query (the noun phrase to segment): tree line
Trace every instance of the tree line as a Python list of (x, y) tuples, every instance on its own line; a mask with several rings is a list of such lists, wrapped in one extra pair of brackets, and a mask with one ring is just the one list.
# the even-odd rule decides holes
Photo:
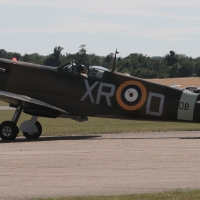
[[(168, 51), (170, 52), (162, 57), (150, 57), (146, 55), (139, 53), (132, 53), (126, 57), (123, 58), (119, 57), (117, 59), (117, 64), (116, 71), (123, 73), (127, 73), (133, 76), (144, 78), (163, 78), (186, 77), (200, 77), (200, 57), (194, 58), (182, 54), (178, 54), (173, 51)], [(20, 53), (12, 52), (8, 52), (4, 49), (0, 49), (0, 58), (12, 59), (14, 57), (18, 60), (33, 63), (51, 66), (54, 67), (63, 65), (69, 62), (74, 62), (78, 64), (84, 64), (86, 67), (95, 65), (96, 66), (102, 66), (112, 70), (114, 55), (115, 54), (111, 53), (106, 56), (100, 56), (93, 54), (87, 54), (86, 45), (81, 45), (77, 53), (73, 54), (62, 54), (63, 48), (59, 46), (55, 47), (52, 54), (46, 56), (40, 55), (37, 53), (21, 55)]]

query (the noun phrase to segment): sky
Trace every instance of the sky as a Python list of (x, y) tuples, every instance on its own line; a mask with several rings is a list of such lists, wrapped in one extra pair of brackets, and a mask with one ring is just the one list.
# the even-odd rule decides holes
[(200, 57), (200, 0), (101, 0), (16, 0), (0, 0), (0, 48), (10, 52), (17, 52), (23, 54), (39, 53), (41, 55), (48, 55), (52, 53), (55, 46), (59, 46), (63, 47), (62, 53), (77, 53), (82, 45), (86, 45), (87, 54), (95, 54), (101, 56), (106, 56), (111, 53), (115, 53), (116, 47), (119, 52), (121, 57), (125, 57), (132, 53), (141, 53), (148, 56), (164, 56), (172, 50), (179, 54), (184, 54), (193, 58)]

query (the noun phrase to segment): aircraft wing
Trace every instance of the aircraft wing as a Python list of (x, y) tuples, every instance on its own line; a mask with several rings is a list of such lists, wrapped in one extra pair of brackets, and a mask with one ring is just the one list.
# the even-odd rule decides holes
[(40, 101), (36, 99), (31, 98), (27, 96), (15, 94), (13, 93), (2, 91), (0, 91), (0, 100), (5, 102), (9, 103), (11, 107), (17, 107), (18, 105), (22, 106), (25, 113), (37, 116), (47, 117), (51, 117), (55, 118), (62, 114), (67, 115), (69, 115), (69, 113), (68, 113), (63, 110), (51, 105), (44, 102)]

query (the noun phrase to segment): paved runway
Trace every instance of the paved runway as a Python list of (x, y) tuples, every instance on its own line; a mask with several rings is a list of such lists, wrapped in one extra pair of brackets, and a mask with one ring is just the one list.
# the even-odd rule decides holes
[(99, 195), (122, 194), (152, 192), (167, 190), (194, 188), (200, 188), (200, 132), (161, 132), (159, 133), (150, 133), (114, 134), (90, 136), (52, 137), (43, 137), (37, 141), (28, 141), (23, 138), (18, 138), (13, 142), (8, 142), (0, 141), (0, 199), (9, 198), (43, 197), (54, 196), (85, 195)]

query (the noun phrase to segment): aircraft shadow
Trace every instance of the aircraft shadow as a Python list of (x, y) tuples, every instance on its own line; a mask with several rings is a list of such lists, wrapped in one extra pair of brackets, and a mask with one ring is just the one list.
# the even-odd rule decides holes
[(182, 137), (178, 139), (189, 139), (187, 140), (192, 139), (200, 139), (200, 137)]
[(44, 136), (38, 139), (27, 139), (23, 137), (15, 138), (17, 139), (9, 141), (1, 140), (0, 139), (0, 143), (15, 143), (32, 142), (36, 142), (49, 141), (74, 140), (86, 140), (93, 139), (97, 138), (101, 140), (155, 140), (162, 139), (160, 140), (173, 139), (182, 139), (180, 140), (188, 139), (186, 140), (195, 139), (200, 139), (200, 137), (146, 137), (134, 138), (136, 137), (128, 138), (124, 137), (116, 138), (102, 138), (102, 136), (98, 135), (86, 135), (84, 136), (49, 136)]
[(48, 141), (52, 141), (69, 140), (86, 140), (100, 137), (102, 136), (96, 135), (86, 135), (84, 136), (54, 136), (56, 137), (50, 136), (52, 137), (48, 136), (45, 136), (41, 137), (38, 139), (28, 139), (20, 137), (15, 139), (16, 140), (8, 141), (4, 140), (0, 140), (0, 143), (13, 143), (30, 142), (35, 142)]
[(151, 137), (137, 138), (132, 137), (134, 138), (126, 138), (120, 137), (122, 138), (101, 138), (99, 139), (117, 140), (160, 140), (175, 139), (189, 139), (187, 140), (192, 139), (200, 139), (200, 137)]
[[(156, 137), (158, 138), (152, 137), (153, 138), (147, 137), (149, 138), (106, 138), (104, 139), (112, 140), (150, 140), (165, 139), (180, 139), (177, 137)], [(103, 139), (105, 138), (101, 138)]]

